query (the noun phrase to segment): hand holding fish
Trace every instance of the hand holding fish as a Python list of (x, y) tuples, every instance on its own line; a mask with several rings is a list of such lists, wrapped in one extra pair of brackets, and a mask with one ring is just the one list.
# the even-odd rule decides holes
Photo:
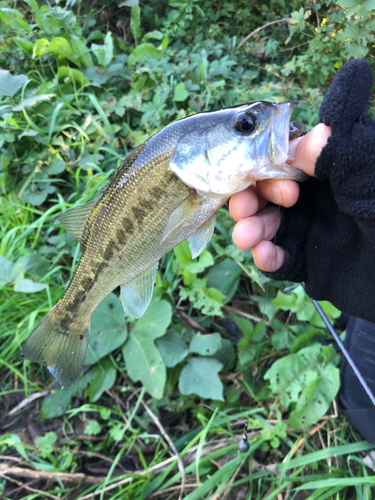
[[(373, 70), (367, 61), (359, 59), (346, 62), (340, 69), (323, 100), (319, 113), (320, 125), (299, 141), (294, 151), (295, 143), (291, 142), (294, 165), (311, 175), (315, 175), (299, 185), (299, 189), (292, 181), (265, 181), (257, 183), (257, 191), (247, 191), (233, 196), (231, 202), (231, 212), (234, 219), (246, 218), (237, 223), (233, 236), (235, 243), (242, 249), (253, 247), (254, 261), (270, 278), (281, 281), (304, 282), (307, 295), (318, 300), (328, 300), (341, 311), (353, 316), (375, 322), (375, 309), (374, 305), (375, 287), (374, 273), (375, 265), (375, 121), (368, 113), (373, 84)], [(265, 207), (268, 199), (282, 207)], [(269, 241), (274, 237), (277, 247)]]
[[(264, 271), (273, 272), (277, 270), (288, 260), (289, 254), (287, 250), (272, 243), (271, 240), (275, 237), (281, 222), (281, 211), (276, 207), (267, 206), (268, 202), (285, 207), (291, 207), (297, 202), (299, 195), (299, 184), (293, 180), (271, 179), (256, 182), (256, 186), (252, 186), (241, 192), (233, 195), (229, 202), (229, 208), (232, 218), (237, 222), (233, 232), (233, 240), (236, 246), (243, 251), (252, 248), (254, 261), (258, 268)], [(305, 135), (290, 142), (289, 147), (289, 156), (295, 159), (287, 163), (303, 171), (310, 176), (314, 176), (315, 161), (326, 144), (331, 132), (330, 127), (320, 123)]]

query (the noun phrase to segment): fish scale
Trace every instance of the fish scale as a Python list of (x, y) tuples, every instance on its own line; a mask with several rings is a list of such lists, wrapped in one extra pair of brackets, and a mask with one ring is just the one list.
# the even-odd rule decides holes
[[(88, 343), (90, 320), (93, 312), (102, 299), (116, 287), (121, 285), (121, 300), (126, 312), (138, 318), (150, 302), (158, 262), (166, 253), (188, 237), (193, 256), (199, 255), (212, 236), (216, 211), (225, 203), (231, 194), (251, 184), (257, 171), (268, 172), (269, 177), (300, 178), (300, 174), (286, 165), (287, 153), (287, 134), (284, 129), (288, 126), (291, 109), (288, 104), (282, 105), (261, 102), (234, 108), (196, 115), (171, 124), (133, 151), (120, 166), (96, 201), (72, 209), (57, 219), (79, 239), (82, 255), (74, 275), (64, 295), (36, 327), (24, 345), (23, 357), (44, 364), (62, 385), (71, 386), (80, 374)], [(225, 191), (229, 179), (230, 189)]]

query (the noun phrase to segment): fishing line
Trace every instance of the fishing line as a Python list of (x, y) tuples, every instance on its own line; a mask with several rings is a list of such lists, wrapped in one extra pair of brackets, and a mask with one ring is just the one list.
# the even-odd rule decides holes
[[(352, 359), (338, 335), (330, 323), (327, 317), (318, 302), (310, 297), (310, 299), (317, 311), (336, 342), (345, 358), (355, 374), (366, 393), (374, 406), (375, 406), (375, 398), (371, 390)], [(305, 287), (304, 283), (301, 284)]]

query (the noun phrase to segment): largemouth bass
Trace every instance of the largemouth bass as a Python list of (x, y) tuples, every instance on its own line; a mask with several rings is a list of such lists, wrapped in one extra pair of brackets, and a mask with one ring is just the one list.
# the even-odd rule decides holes
[(80, 374), (88, 345), (90, 320), (93, 312), (104, 297), (117, 287), (121, 285), (121, 300), (126, 313), (137, 318), (143, 314), (151, 299), (159, 259), (188, 237), (193, 258), (198, 256), (212, 237), (216, 213), (231, 195), (244, 189), (257, 180), (273, 178), (285, 178), (301, 180), (304, 174), (286, 164), (288, 157), (289, 125), (292, 105), (257, 102), (247, 105), (194, 115), (171, 124), (149, 139), (132, 152), (119, 167), (102, 193), (96, 200), (67, 211), (57, 219), (79, 239), (82, 255), (75, 273), (64, 295), (35, 328), (24, 345), (22, 356), (27, 359), (44, 364), (62, 386), (72, 386)]

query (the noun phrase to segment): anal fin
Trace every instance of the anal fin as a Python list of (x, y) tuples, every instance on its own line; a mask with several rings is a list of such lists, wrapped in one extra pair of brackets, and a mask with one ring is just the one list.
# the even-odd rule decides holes
[(95, 199), (81, 206), (78, 206), (68, 210), (57, 218), (57, 221), (65, 227), (69, 231), (70, 231), (77, 240), (80, 241), (87, 221), (88, 217), (91, 212), (93, 207), (98, 199)]
[(211, 239), (212, 235), (214, 231), (216, 216), (215, 214), (203, 224), (199, 227), (197, 231), (188, 238), (189, 246), (192, 255), (192, 259), (198, 257), (202, 252)]
[(197, 194), (195, 190), (192, 190), (190, 194), (173, 210), (169, 216), (164, 229), (160, 244), (169, 236), (169, 234), (173, 231), (197, 208), (198, 204), (196, 198)]
[(158, 261), (157, 263), (148, 268), (129, 282), (121, 286), (121, 293), (120, 291), (121, 300), (125, 313), (135, 318), (138, 318), (142, 316), (146, 310), (151, 300), (156, 277), (156, 271), (158, 267)]

